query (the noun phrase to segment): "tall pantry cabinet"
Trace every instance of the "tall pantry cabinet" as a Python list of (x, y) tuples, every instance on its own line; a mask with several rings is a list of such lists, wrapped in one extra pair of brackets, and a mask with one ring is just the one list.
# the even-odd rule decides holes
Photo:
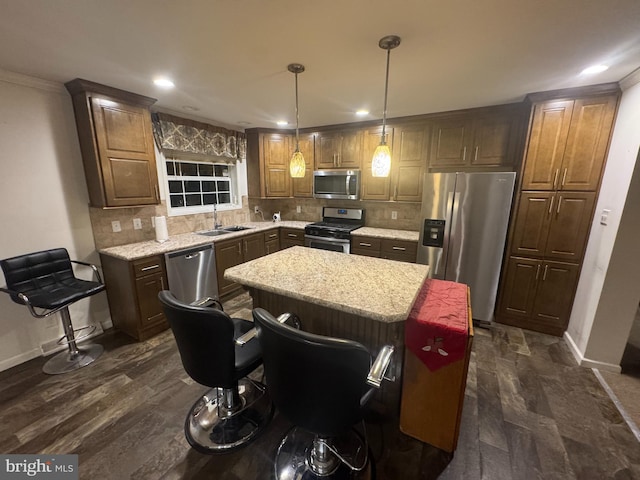
[(517, 200), (512, 216), (505, 264), (501, 281), (501, 291), (496, 320), (502, 323), (560, 336), (567, 327), (592, 220), (619, 97), (618, 85), (607, 85), (576, 90), (533, 94), (527, 97), (532, 104), (530, 126)]

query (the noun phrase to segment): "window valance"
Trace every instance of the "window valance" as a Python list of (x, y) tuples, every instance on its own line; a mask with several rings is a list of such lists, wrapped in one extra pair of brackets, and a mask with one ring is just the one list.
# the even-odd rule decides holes
[(166, 154), (174, 155), (179, 154), (191, 156), (222, 157), (237, 160), (246, 158), (246, 137), (243, 132), (235, 131), (163, 113), (152, 113), (155, 140), (160, 149)]

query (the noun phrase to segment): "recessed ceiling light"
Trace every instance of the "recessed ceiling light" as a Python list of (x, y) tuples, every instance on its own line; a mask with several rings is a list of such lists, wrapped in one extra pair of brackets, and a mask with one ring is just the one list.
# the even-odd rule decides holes
[(251, 125), (251, 122), (245, 121), (238, 121), (237, 124), (240, 125)]
[(193, 112), (201, 110), (197, 107), (189, 105), (185, 105), (181, 108), (186, 111), (190, 111)]
[(370, 113), (369, 111), (364, 109), (359, 109), (361, 110), (356, 111), (356, 115), (359, 116), (365, 116), (369, 114)]
[(283, 120), (276, 122), (278, 126), (284, 126), (288, 125), (288, 122)]
[(157, 86), (158, 86), (162, 88), (172, 88), (175, 86), (173, 82), (169, 79), (164, 77), (160, 77), (155, 79), (154, 78), (153, 83)]
[(584, 69), (581, 73), (583, 75), (591, 75), (599, 73), (606, 71), (609, 67), (606, 65), (594, 65)]

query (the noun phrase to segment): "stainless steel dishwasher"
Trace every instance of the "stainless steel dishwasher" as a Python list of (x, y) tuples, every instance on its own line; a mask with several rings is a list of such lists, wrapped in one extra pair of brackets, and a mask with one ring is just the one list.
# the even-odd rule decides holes
[(185, 303), (198, 304), (205, 304), (209, 300), (218, 299), (218, 289), (214, 251), (212, 244), (166, 253), (165, 257), (169, 289), (176, 298)]

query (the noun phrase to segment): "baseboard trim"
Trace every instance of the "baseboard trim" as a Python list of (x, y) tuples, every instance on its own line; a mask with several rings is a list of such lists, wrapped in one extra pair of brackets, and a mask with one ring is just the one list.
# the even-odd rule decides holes
[(565, 331), (563, 337), (571, 352), (576, 360), (577, 364), (582, 367), (603, 370), (615, 373), (621, 373), (621, 366), (619, 365), (592, 360), (584, 357), (582, 353), (577, 346), (570, 335)]
[(598, 380), (613, 402), (623, 418), (631, 430), (636, 439), (640, 442), (640, 430), (631, 417), (627, 412), (622, 404), (618, 398), (608, 384), (597, 368), (593, 368), (592, 370)]
[(38, 357), (42, 356), (40, 348), (36, 348), (7, 359), (0, 361), (0, 371), (4, 371), (28, 361)]

